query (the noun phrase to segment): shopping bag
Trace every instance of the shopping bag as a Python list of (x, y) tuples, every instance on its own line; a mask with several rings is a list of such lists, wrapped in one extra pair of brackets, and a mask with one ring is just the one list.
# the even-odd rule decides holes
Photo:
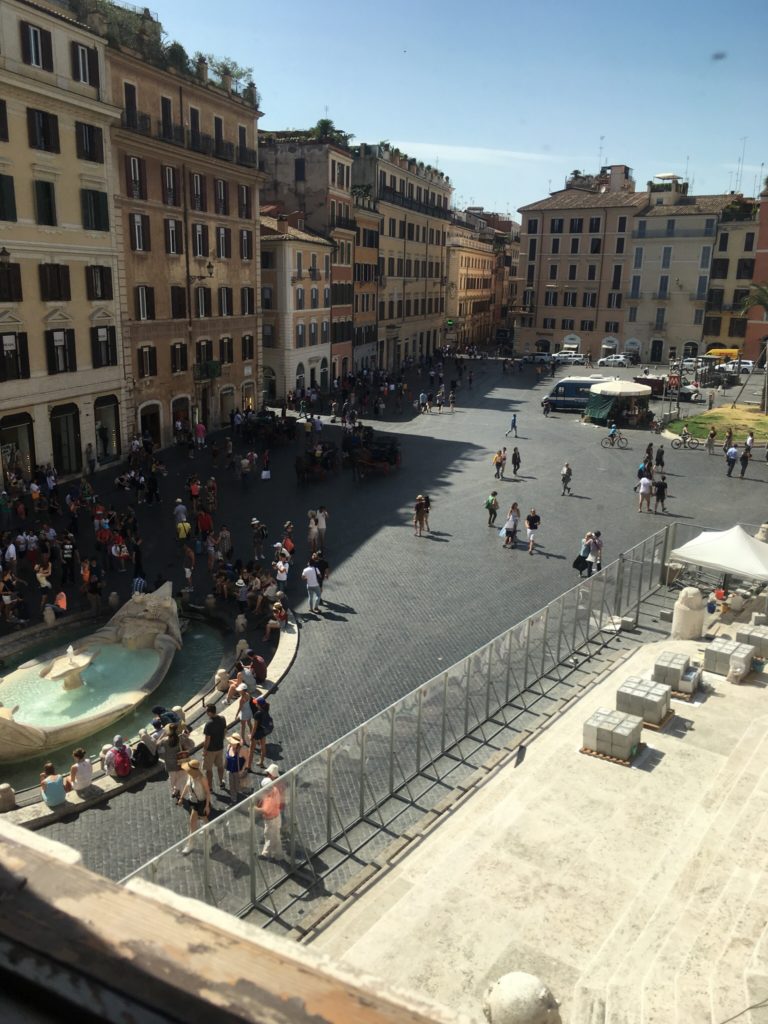
[(261, 471), (261, 479), (264, 480), (270, 480), (271, 478), (271, 470), (266, 469)]

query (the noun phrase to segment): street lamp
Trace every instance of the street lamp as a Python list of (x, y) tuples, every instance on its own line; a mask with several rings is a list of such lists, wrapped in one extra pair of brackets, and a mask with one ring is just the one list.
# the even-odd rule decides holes
[(7, 266), (10, 261), (10, 253), (4, 245), (0, 250), (0, 265)]
[(215, 269), (210, 259), (209, 260), (205, 268), (206, 272), (205, 274), (193, 275), (188, 275), (188, 279), (190, 283), (208, 279), (212, 277)]

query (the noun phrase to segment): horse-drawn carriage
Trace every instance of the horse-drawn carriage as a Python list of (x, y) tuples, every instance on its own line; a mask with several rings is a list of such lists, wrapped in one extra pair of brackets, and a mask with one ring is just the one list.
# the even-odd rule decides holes
[(309, 449), (304, 453), (295, 458), (295, 470), (298, 484), (313, 480), (323, 480), (328, 473), (337, 472), (339, 467), (339, 453), (336, 444), (325, 442)]
[(354, 472), (361, 480), (369, 475), (378, 474), (386, 475), (393, 469), (399, 467), (401, 460), (399, 440), (387, 437), (375, 439), (371, 430), (369, 435), (363, 438), (362, 443), (349, 449), (349, 457)]

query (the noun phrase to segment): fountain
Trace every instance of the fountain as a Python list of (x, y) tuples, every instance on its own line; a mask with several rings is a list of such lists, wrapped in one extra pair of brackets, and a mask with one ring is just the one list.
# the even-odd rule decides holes
[(134, 595), (103, 627), (57, 656), (28, 661), (0, 681), (0, 762), (11, 762), (34, 756), (76, 741), (105, 727), (122, 717), (160, 685), (182, 643), (177, 610), (169, 583), (154, 593)]

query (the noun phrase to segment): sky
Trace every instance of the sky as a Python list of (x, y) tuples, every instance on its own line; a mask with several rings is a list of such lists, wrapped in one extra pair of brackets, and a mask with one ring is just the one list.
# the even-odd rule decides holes
[(391, 0), (386, 4), (363, 0), (291, 0), (278, 4), (257, 0), (228, 0), (222, 7), (198, 0), (158, 0), (150, 7), (163, 24), (168, 40), (177, 39), (190, 54), (200, 49), (251, 68), (262, 99), (261, 129), (306, 128), (325, 116), (360, 142), (387, 141), (450, 175), (456, 208), (474, 205), (507, 214), (556, 190), (574, 168), (594, 173), (602, 163), (623, 163), (632, 167), (639, 190), (656, 173), (673, 172), (689, 178), (692, 193), (758, 192), (768, 171), (767, 62), (768, 0), (740, 0), (733, 9), (709, 0), (648, 0), (630, 7), (617, 0), (550, 0), (545, 4), (528, 0)]

